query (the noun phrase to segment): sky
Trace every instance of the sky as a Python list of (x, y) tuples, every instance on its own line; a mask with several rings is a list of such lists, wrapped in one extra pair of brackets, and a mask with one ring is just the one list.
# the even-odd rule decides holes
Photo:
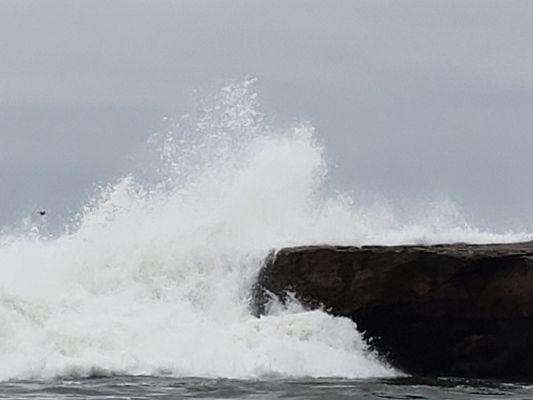
[(413, 1), (216, 0), (166, 1), (36, 1), (0, 0), (0, 226), (13, 225), (36, 210), (45, 207), (56, 221), (73, 213), (89, 198), (98, 184), (112, 181), (130, 171), (138, 153), (165, 116), (189, 112), (195, 92), (248, 76), (258, 77), (257, 87), (264, 112), (281, 123), (300, 120), (311, 121), (327, 150), (332, 185), (362, 198), (377, 198), (398, 208), (442, 200), (453, 202), (473, 224), (496, 230), (533, 230), (533, 2), (477, 0)]

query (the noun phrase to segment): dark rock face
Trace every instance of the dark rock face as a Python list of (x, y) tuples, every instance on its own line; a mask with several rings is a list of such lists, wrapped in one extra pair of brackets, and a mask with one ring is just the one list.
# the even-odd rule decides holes
[(253, 300), (256, 312), (262, 314), (270, 294), (285, 300), (287, 291), (293, 292), (299, 300), (311, 307), (321, 306), (333, 314), (351, 318), (374, 348), (393, 365), (406, 372), (421, 375), (533, 379), (533, 242), (512, 244), (476, 245), (458, 244), (429, 246), (353, 247), (314, 246), (282, 249), (267, 260), (254, 289)]

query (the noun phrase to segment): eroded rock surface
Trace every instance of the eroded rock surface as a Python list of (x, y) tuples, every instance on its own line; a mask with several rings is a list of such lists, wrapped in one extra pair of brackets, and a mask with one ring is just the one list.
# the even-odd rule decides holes
[(270, 294), (285, 300), (288, 291), (293, 292), (300, 301), (311, 307), (323, 307), (333, 314), (351, 318), (374, 348), (393, 365), (409, 373), (424, 375), (533, 379), (533, 242), (526, 243), (479, 245), (458, 244), (425, 246), (377, 246), (361, 247), (317, 246), (285, 248), (270, 257), (260, 274), (253, 296), (255, 310), (261, 315)]

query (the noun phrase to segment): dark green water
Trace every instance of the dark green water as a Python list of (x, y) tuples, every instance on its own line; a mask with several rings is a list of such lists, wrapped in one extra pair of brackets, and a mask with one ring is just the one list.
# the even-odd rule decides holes
[(487, 381), (452, 379), (426, 379), (406, 378), (366, 380), (320, 379), (249, 381), (222, 379), (181, 378), (155, 377), (137, 377), (124, 376), (120, 377), (75, 380), (5, 382), (0, 384), (0, 398), (5, 399), (446, 399), (533, 399), (533, 385)]

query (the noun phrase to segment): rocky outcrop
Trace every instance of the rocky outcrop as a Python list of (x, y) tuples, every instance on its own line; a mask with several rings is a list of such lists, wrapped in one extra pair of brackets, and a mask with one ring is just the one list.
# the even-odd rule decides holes
[(309, 307), (322, 307), (332, 314), (351, 318), (372, 346), (394, 366), (409, 373), (420, 375), (533, 379), (533, 242), (526, 243), (479, 245), (459, 244), (424, 246), (359, 247), (319, 246), (285, 248), (272, 255), (261, 272), (253, 294), (254, 308), (259, 315), (263, 312), (269, 296), (275, 296), (284, 301), (289, 291)]

